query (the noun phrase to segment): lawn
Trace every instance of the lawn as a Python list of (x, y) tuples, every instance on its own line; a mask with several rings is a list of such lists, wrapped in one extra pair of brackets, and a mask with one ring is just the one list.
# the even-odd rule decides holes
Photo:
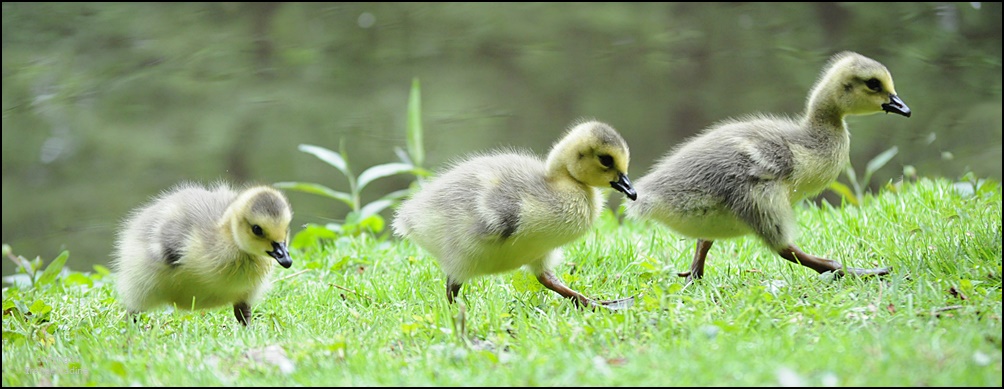
[(591, 233), (566, 247), (566, 259), (558, 273), (570, 287), (596, 298), (637, 297), (633, 308), (616, 312), (580, 310), (521, 271), (475, 279), (464, 285), (458, 305), (446, 303), (444, 277), (433, 259), (409, 242), (363, 235), (341, 238), (295, 253), (292, 269), (276, 268), (274, 288), (253, 308), (256, 316), (249, 327), (239, 326), (229, 307), (195, 312), (167, 309), (145, 313), (134, 323), (114, 298), (114, 276), (99, 266), (94, 271), (38, 274), (34, 286), (7, 286), (3, 291), (3, 386), (133, 385), (462, 386), (1002, 386), (1001, 265), (1001, 191), (997, 182), (975, 184), (925, 179), (884, 189), (858, 206), (800, 205), (796, 212), (802, 232), (797, 242), (806, 252), (838, 260), (852, 267), (892, 266), (892, 274), (878, 278), (837, 278), (788, 263), (750, 237), (716, 242), (709, 255), (704, 279), (686, 287), (676, 272), (688, 269), (695, 244), (656, 224), (624, 220), (607, 211)]

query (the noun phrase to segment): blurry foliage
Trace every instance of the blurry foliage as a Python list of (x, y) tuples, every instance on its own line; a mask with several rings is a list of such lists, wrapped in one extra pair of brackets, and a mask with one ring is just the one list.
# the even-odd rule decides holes
[(898, 146), (893, 146), (870, 160), (867, 164), (861, 181), (850, 162), (845, 169), (844, 174), (851, 186), (849, 187), (838, 180), (833, 181), (830, 185), (828, 189), (838, 194), (845, 200), (854, 205), (860, 205), (865, 199), (865, 193), (868, 189), (873, 174), (887, 164), (898, 152)]
[(275, 187), (320, 195), (343, 202), (352, 208), (342, 223), (328, 223), (323, 226), (311, 223), (306, 225), (292, 240), (292, 246), (299, 249), (317, 244), (320, 240), (336, 238), (340, 235), (354, 235), (362, 233), (370, 233), (379, 234), (384, 230), (386, 223), (380, 212), (394, 205), (411, 191), (407, 189), (397, 190), (369, 203), (363, 203), (361, 193), (366, 186), (377, 179), (399, 174), (410, 173), (420, 178), (430, 173), (421, 167), (421, 162), (424, 158), (424, 148), (422, 142), (420, 91), (420, 85), (417, 77), (412, 84), (408, 107), (407, 142), (407, 153), (398, 147), (396, 151), (401, 161), (376, 165), (368, 168), (356, 178), (349, 164), (344, 139), (341, 143), (340, 152), (335, 152), (320, 146), (301, 144), (299, 150), (311, 154), (339, 170), (348, 180), (349, 192), (341, 192), (320, 184), (308, 182), (279, 182), (274, 184)]
[(22, 256), (14, 254), (10, 245), (3, 243), (2, 248), (2, 255), (16, 266), (14, 273), (3, 277), (2, 315), (4, 323), (3, 336), (4, 342), (16, 342), (30, 339), (49, 347), (55, 339), (52, 335), (58, 327), (51, 320), (52, 304), (56, 304), (50, 297), (60, 295), (64, 289), (54, 289), (55, 293), (47, 293), (52, 288), (69, 288), (73, 287), (90, 288), (100, 284), (110, 271), (102, 265), (94, 265), (95, 273), (85, 273), (72, 271), (65, 267), (69, 255), (69, 251), (64, 251), (57, 257), (43, 267), (43, 260), (39, 257), (30, 260)]
[(6, 283), (18, 285), (23, 288), (49, 287), (61, 273), (69, 271), (64, 268), (67, 259), (69, 255), (68, 251), (63, 251), (61, 254), (42, 269), (42, 261), (40, 257), (30, 260), (18, 255), (14, 255), (10, 246), (4, 243), (2, 247), (3, 256), (11, 260), (16, 266), (16, 273), (11, 276), (3, 277)]
[[(641, 176), (662, 153), (716, 121), (759, 111), (796, 115), (826, 59), (835, 52), (853, 49), (885, 63), (895, 77), (897, 92), (914, 111), (912, 118), (850, 117), (851, 161), (856, 167), (895, 145), (899, 152), (861, 186), (887, 182), (906, 164), (925, 174), (955, 177), (967, 171), (995, 179), (1001, 177), (1001, 3), (993, 3), (425, 3), (6, 3), (2, 4), (2, 122), (3, 241), (47, 258), (71, 247), (76, 255), (67, 266), (84, 267), (109, 260), (116, 223), (145, 199), (182, 180), (278, 181), (292, 176), (303, 182), (325, 182), (329, 173), (295, 151), (299, 144), (336, 145), (343, 139), (356, 167), (387, 162), (409, 117), (400, 108), (407, 98), (400, 88), (416, 76), (425, 81), (424, 159), (411, 162), (434, 168), (464, 153), (507, 145), (543, 151), (568, 124), (583, 116), (594, 117), (616, 126), (631, 146), (631, 176)], [(347, 204), (308, 194), (294, 199), (296, 225), (316, 223), (355, 211)], [(368, 204), (414, 180), (391, 177), (372, 183), (357, 204)], [(5, 260), (4, 275), (15, 271)]]

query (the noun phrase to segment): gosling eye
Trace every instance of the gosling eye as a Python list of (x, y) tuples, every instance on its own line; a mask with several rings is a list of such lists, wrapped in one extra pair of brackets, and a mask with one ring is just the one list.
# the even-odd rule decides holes
[(260, 238), (264, 237), (264, 232), (262, 228), (258, 225), (256, 224), (251, 227), (251, 229), (253, 234)]
[(875, 92), (880, 92), (881, 90), (881, 83), (878, 79), (874, 78), (873, 78), (866, 81), (865, 84), (869, 89)]
[(600, 162), (603, 166), (607, 168), (611, 168), (613, 165), (613, 157), (609, 155), (603, 154), (605, 155), (599, 155), (598, 158)]

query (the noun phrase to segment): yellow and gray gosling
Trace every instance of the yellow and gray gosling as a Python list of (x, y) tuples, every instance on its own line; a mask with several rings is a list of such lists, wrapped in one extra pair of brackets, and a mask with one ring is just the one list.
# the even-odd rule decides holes
[(267, 186), (254, 186), (238, 192), (222, 182), (208, 188), (186, 182), (163, 193), (128, 216), (119, 233), (113, 264), (117, 277), (117, 287), (121, 301), (132, 314), (166, 304), (185, 309), (204, 309), (232, 303), (235, 317), (241, 324), (247, 325), (251, 316), (250, 304), (258, 299), (270, 286), (270, 276), (274, 260), (287, 269), (293, 264), (287, 250), (292, 209), (287, 199), (280, 191)]
[(837, 178), (849, 161), (849, 135), (845, 122), (845, 116), (890, 112), (909, 117), (912, 112), (896, 94), (891, 74), (882, 63), (853, 52), (843, 52), (833, 56), (809, 94), (804, 114), (796, 119), (762, 114), (724, 121), (707, 129), (701, 134), (679, 145), (655, 164), (645, 176), (638, 180), (637, 188), (644, 196), (627, 207), (628, 216), (657, 220), (682, 235), (699, 239), (690, 271), (678, 273), (689, 282), (703, 276), (705, 257), (714, 240), (755, 233), (769, 247), (786, 260), (806, 266), (820, 273), (831, 271), (859, 276), (888, 274), (889, 268), (864, 269), (845, 268), (838, 262), (805, 253), (793, 244), (796, 227), (792, 205), (804, 198), (818, 194)]
[(425, 185), (397, 209), (393, 226), (396, 234), (411, 240), (434, 256), (447, 276), (447, 300), (453, 304), (463, 283), (477, 276), (500, 273), (523, 267), (534, 274), (542, 285), (575, 302), (577, 306), (602, 306), (612, 309), (630, 307), (634, 298), (606, 301), (595, 301), (567, 287), (554, 273), (553, 268), (563, 260), (561, 247), (588, 232), (601, 212), (604, 202), (598, 187), (612, 187), (634, 200), (637, 196), (628, 177), (629, 149), (623, 138), (609, 125), (596, 121), (583, 121), (572, 127), (552, 148), (546, 161), (526, 151), (504, 150), (470, 156), (456, 164)]

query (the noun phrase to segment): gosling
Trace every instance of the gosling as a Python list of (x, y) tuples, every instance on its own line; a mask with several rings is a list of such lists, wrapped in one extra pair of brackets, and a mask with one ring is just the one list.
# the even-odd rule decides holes
[(783, 258), (821, 273), (830, 272), (860, 276), (889, 274), (890, 268), (863, 269), (843, 267), (839, 262), (805, 253), (793, 243), (796, 228), (792, 205), (803, 199), (818, 194), (834, 180), (849, 162), (849, 134), (844, 118), (849, 115), (867, 115), (884, 111), (910, 117), (911, 111), (896, 93), (890, 72), (879, 62), (853, 52), (842, 52), (832, 57), (808, 96), (805, 111), (800, 117), (791, 118), (760, 114), (718, 123), (697, 136), (679, 145), (655, 164), (645, 176), (638, 180), (637, 189), (645, 196), (627, 207), (628, 217), (657, 220), (682, 235), (698, 239), (690, 271), (678, 273), (689, 283), (703, 276), (706, 254), (715, 240), (755, 233), (767, 246)]
[(279, 191), (267, 186), (254, 186), (238, 192), (222, 182), (209, 189), (193, 183), (183, 183), (163, 193), (145, 205), (131, 212), (123, 224), (118, 237), (113, 263), (117, 278), (117, 289), (122, 302), (132, 314), (169, 303), (183, 309), (204, 309), (232, 303), (236, 319), (243, 325), (248, 325), (251, 314), (250, 304), (258, 299), (269, 287), (273, 259), (286, 269), (293, 265), (287, 249), (292, 210), (287, 198)]
[(634, 201), (637, 195), (627, 175), (629, 150), (626, 142), (613, 127), (597, 121), (582, 121), (570, 128), (561, 140), (554, 144), (545, 161), (527, 151), (501, 150), (467, 157), (427, 183), (396, 210), (393, 228), (396, 235), (409, 239), (433, 255), (446, 275), (446, 296), (449, 303), (453, 303), (464, 283), (476, 276), (501, 273), (521, 267), (534, 274), (542, 285), (572, 301), (579, 307), (604, 307), (613, 310), (630, 307), (634, 297), (616, 300), (595, 301), (569, 288), (553, 272), (563, 258), (561, 247), (588, 232), (604, 207), (604, 199), (598, 188), (613, 187)]

